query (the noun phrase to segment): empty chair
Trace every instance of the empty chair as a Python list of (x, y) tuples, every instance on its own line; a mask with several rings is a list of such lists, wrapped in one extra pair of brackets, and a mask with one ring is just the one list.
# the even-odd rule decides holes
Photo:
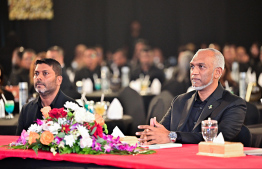
[(248, 128), (244, 125), (241, 127), (241, 130), (235, 139), (232, 140), (236, 142), (241, 142), (244, 146), (245, 147), (251, 147), (252, 141), (252, 137), (251, 133)]
[(166, 91), (163, 91), (158, 95), (153, 98), (149, 105), (149, 108), (146, 122), (149, 124), (150, 118), (155, 117), (158, 122), (161, 120), (171, 105), (172, 99), (173, 101), (173, 96), (169, 91), (165, 90)]
[(259, 122), (260, 117), (260, 113), (257, 107), (253, 104), (249, 102), (246, 102), (247, 106), (247, 110), (245, 119), (244, 123), (245, 125), (249, 125), (258, 124)]
[(130, 130), (128, 133), (130, 135), (135, 135), (135, 131), (136, 132), (140, 130), (136, 127), (139, 125), (144, 125), (146, 122), (146, 118), (144, 105), (143, 101), (142, 96), (134, 90), (129, 87), (125, 87), (127, 88), (122, 89), (119, 94), (119, 100), (121, 103), (123, 107), (123, 111), (125, 115), (126, 114), (132, 116), (133, 120)]

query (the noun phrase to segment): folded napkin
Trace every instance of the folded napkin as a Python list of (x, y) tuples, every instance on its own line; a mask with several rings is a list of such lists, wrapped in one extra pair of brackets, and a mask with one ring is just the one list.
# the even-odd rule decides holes
[(256, 74), (254, 71), (252, 74), (252, 69), (250, 66), (247, 71), (247, 83), (250, 84), (248, 83), (252, 83), (256, 82)]
[(92, 93), (93, 91), (93, 84), (90, 78), (86, 78), (88, 79), (82, 79), (83, 85), (82, 89), (83, 93)]
[(114, 98), (109, 107), (107, 113), (107, 118), (110, 119), (122, 119), (123, 117), (123, 108), (120, 102), (117, 98)]
[(129, 87), (133, 89), (139, 93), (141, 89), (141, 83), (140, 79), (135, 80), (137, 81), (131, 81), (129, 85)]
[(218, 136), (214, 138), (213, 143), (225, 144), (223, 143), (225, 143), (224, 138), (222, 132), (220, 132)]
[(117, 125), (113, 130), (112, 134), (110, 134), (114, 137), (119, 137), (117, 136), (121, 137), (125, 137), (125, 136), (122, 132), (118, 127)]
[(151, 93), (157, 95), (161, 92), (161, 84), (159, 80), (155, 78), (152, 83), (151, 86)]

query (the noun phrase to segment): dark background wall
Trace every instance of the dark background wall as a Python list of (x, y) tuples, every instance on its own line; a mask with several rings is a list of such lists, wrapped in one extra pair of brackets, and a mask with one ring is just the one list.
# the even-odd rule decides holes
[(140, 20), (142, 27), (142, 36), (148, 40), (152, 46), (159, 46), (164, 52), (165, 56), (176, 55), (178, 46), (189, 42), (192, 42), (199, 46), (203, 42), (207, 43), (216, 42), (222, 45), (226, 43), (234, 43), (238, 45), (243, 45), (248, 48), (253, 41), (262, 40), (262, 33), (261, 29), (262, 23), (262, 1), (256, 0), (171, 0), (53, 0), (54, 17), (53, 20), (21, 21), (8, 21), (8, 11), (7, 0), (1, 0), (0, 8), (1, 18), (1, 33), (1, 48), (6, 47), (8, 41), (6, 37), (11, 30), (15, 31), (20, 40), (21, 45), (35, 49), (38, 52), (42, 51), (53, 45), (58, 45), (64, 48), (66, 53), (65, 61), (68, 66), (74, 55), (74, 48), (78, 43), (83, 43), (89, 46), (100, 44), (107, 50), (114, 50), (120, 47), (125, 43), (129, 28), (130, 22), (135, 19)]

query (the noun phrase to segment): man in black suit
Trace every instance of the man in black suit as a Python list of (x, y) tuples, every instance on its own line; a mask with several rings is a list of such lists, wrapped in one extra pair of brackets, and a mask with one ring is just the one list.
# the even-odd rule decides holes
[(217, 50), (209, 48), (210, 49), (200, 49), (193, 58), (190, 63), (190, 78), (192, 83), (192, 87), (196, 90), (175, 97), (167, 113), (159, 123), (154, 119), (150, 119), (150, 125), (141, 125), (137, 128), (141, 129), (145, 131), (136, 133), (136, 134), (141, 136), (139, 141), (145, 144), (166, 143), (170, 142), (189, 143), (196, 144), (203, 140), (201, 133), (201, 121), (205, 120), (209, 117), (214, 120), (218, 120), (218, 132), (222, 132), (226, 141), (232, 141), (237, 136), (240, 131), (244, 121), (246, 112), (246, 104), (244, 100), (237, 96), (232, 94), (224, 89), (219, 82), (220, 77), (224, 68), (225, 61), (223, 55)]
[(70, 101), (75, 102), (73, 99), (67, 96), (60, 90), (60, 86), (62, 82), (62, 70), (61, 65), (57, 61), (53, 59), (49, 59), (45, 58), (46, 59), (38, 60), (36, 61), (36, 65), (34, 77), (34, 84), (35, 90), (40, 94), (37, 98), (28, 103), (24, 105), (20, 113), (20, 116), (18, 121), (18, 125), (16, 133), (18, 135), (20, 135), (23, 129), (27, 130), (31, 124), (35, 123), (37, 119), (42, 119), (42, 114), (40, 110), (44, 107), (49, 106), (52, 108), (62, 108), (66, 101)]
[(131, 71), (131, 75), (130, 80), (135, 80), (139, 78), (142, 73), (144, 76), (149, 75), (149, 79), (151, 83), (152, 83), (155, 78), (157, 79), (163, 84), (165, 80), (165, 75), (163, 71), (155, 66), (153, 60), (153, 50), (149, 47), (144, 47), (140, 53), (139, 58), (139, 65)]

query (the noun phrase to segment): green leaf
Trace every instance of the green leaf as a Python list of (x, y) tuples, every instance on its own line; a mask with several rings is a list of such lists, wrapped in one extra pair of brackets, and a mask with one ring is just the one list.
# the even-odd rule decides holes
[(103, 125), (104, 131), (105, 132), (103, 133), (108, 134), (108, 132), (107, 125), (105, 124)]
[(101, 143), (103, 143), (105, 140), (102, 138), (100, 138), (99, 135), (96, 141), (96, 142)]
[(35, 152), (38, 157), (38, 146), (36, 145), (32, 147), (32, 148)]
[(69, 118), (73, 116), (73, 114), (70, 109), (70, 112), (67, 113), (67, 115)]
[(94, 127), (91, 133), (92, 136), (95, 132), (97, 128), (98, 127)]
[(66, 137), (65, 136), (65, 133), (63, 132), (61, 132), (57, 134), (57, 137), (62, 138)]

